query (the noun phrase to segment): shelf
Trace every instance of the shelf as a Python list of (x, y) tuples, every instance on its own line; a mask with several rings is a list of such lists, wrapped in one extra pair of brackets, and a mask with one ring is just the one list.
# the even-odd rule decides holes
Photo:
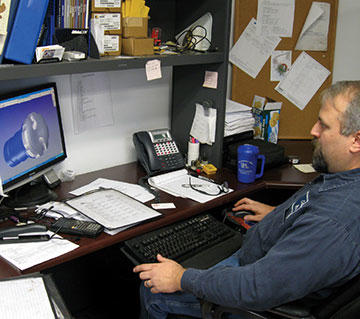
[(122, 58), (116, 57), (103, 57), (99, 59), (88, 58), (87, 60), (75, 62), (68, 62), (64, 61), (59, 63), (35, 64), (27, 65), (0, 65), (0, 80), (12, 80), (36, 77), (81, 73), (109, 71), (134, 69), (139, 68), (144, 68), (147, 61), (154, 59), (161, 59), (161, 66), (176, 66), (201, 64), (220, 63), (224, 62), (224, 52), (203, 53), (193, 52), (188, 54), (162, 56), (158, 55), (150, 56)]

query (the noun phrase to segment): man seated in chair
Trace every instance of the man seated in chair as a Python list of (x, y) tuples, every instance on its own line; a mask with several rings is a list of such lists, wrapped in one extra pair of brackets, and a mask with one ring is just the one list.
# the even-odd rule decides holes
[(168, 313), (174, 313), (201, 317), (199, 298), (221, 305), (237, 308), (256, 310), (263, 310), (306, 297), (316, 300), (327, 297), (332, 291), (360, 273), (360, 81), (343, 81), (335, 84), (323, 92), (322, 103), (318, 119), (311, 131), (314, 141), (313, 167), (322, 174), (316, 179), (302, 188), (281, 205), (273, 207), (245, 198), (238, 201), (232, 210), (250, 210), (256, 215), (247, 215), (248, 220), (262, 221), (247, 231), (242, 248), (230, 257), (208, 270), (185, 269), (177, 263), (158, 255), (158, 263), (138, 265), (134, 269), (144, 283), (141, 288), (143, 318), (166, 318)]

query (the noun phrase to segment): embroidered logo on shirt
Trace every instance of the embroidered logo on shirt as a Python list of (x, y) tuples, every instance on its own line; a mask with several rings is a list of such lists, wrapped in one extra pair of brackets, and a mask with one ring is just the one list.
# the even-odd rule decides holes
[(299, 198), (292, 204), (290, 208), (287, 212), (285, 218), (286, 219), (288, 218), (295, 213), (301, 209), (309, 200), (309, 191), (304, 194), (304, 195)]

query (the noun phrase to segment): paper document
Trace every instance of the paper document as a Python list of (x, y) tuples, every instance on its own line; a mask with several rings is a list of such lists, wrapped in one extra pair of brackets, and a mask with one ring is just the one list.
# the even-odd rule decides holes
[(292, 35), (294, 18), (295, 4), (295, 0), (258, 0), (257, 25), (257, 32), (259, 35), (270, 36), (291, 37)]
[(135, 184), (118, 181), (103, 178), (99, 178), (84, 186), (70, 192), (70, 194), (77, 196), (81, 195), (88, 192), (101, 188), (111, 188), (119, 191), (143, 203), (151, 200), (156, 197), (143, 187), (137, 184)]
[(205, 77), (203, 85), (203, 87), (215, 89), (217, 89), (218, 81), (218, 72), (208, 71), (205, 72)]
[(110, 81), (108, 75), (105, 73), (91, 73), (86, 74), (76, 74), (71, 76), (72, 98), (74, 129), (76, 135), (88, 130), (100, 127), (109, 126), (114, 124), (110, 86)]
[(146, 62), (145, 66), (147, 79), (148, 81), (162, 78), (161, 67), (161, 61), (157, 59), (153, 59), (155, 60), (150, 60)]
[[(225, 194), (225, 192), (215, 196), (200, 193), (193, 189), (189, 187), (189, 178), (191, 178), (191, 183), (195, 187), (207, 192), (210, 194), (218, 194), (219, 192), (218, 184), (189, 175), (187, 169), (179, 170), (164, 174), (155, 176), (148, 179), (148, 183), (152, 186), (157, 188), (174, 196), (188, 198), (201, 203), (204, 203), (208, 201), (221, 196)], [(232, 190), (229, 190), (230, 193)]]
[(330, 17), (330, 12), (331, 8), (330, 3), (324, 2), (317, 2), (313, 2), (306, 20), (296, 45), (295, 50), (327, 51), (327, 43), (329, 27)]
[(284, 96), (302, 111), (330, 74), (330, 71), (327, 69), (305, 52), (302, 52), (296, 60), (285, 78), (284, 77), (274, 89)]
[(0, 283), (0, 293), (1, 297), (0, 301), (1, 317), (8, 319), (18, 319), (22, 318), (35, 319), (48, 319), (55, 318), (45, 286), (43, 278), (39, 277), (32, 277), (30, 278), (25, 278), (2, 281)]
[[(23, 270), (46, 261), (58, 257), (75, 249), (79, 246), (57, 235), (49, 241), (24, 243), (8, 244), (0, 244), (0, 255), (1, 256), (21, 270)], [(50, 236), (54, 233), (48, 231)]]
[(253, 17), (235, 44), (230, 51), (229, 56), (229, 61), (245, 72), (253, 78), (256, 78), (262, 68), (271, 55), (271, 54), (279, 43), (281, 38), (277, 36), (267, 36), (257, 35), (256, 30), (256, 21)]
[(200, 104), (196, 103), (196, 109), (190, 133), (190, 135), (197, 139), (201, 143), (212, 145), (215, 141), (216, 128), (216, 124), (217, 110), (214, 108), (204, 107)]
[(296, 167), (295, 168), (304, 173), (312, 173), (316, 172), (316, 171), (312, 165), (313, 164), (296, 164), (292, 166)]
[(66, 203), (88, 217), (107, 228), (111, 230), (112, 229), (133, 225), (162, 215), (161, 214), (147, 206), (124, 194), (114, 189), (102, 189), (84, 194), (66, 201)]

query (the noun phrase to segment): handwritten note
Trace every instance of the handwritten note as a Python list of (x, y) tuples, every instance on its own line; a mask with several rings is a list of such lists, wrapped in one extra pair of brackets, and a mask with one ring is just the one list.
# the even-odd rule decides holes
[(330, 71), (306, 53), (302, 52), (296, 60), (285, 78), (284, 77), (274, 89), (284, 96), (301, 110), (303, 110), (314, 95), (326, 79), (330, 74)]
[(259, 0), (258, 2), (257, 23), (257, 34), (267, 36), (272, 36), (291, 37), (292, 35), (294, 18), (295, 4), (295, 0)]
[(211, 88), (215, 89), (217, 88), (218, 80), (218, 72), (206, 71), (205, 73), (205, 77), (203, 87)]
[(162, 77), (161, 68), (161, 64), (160, 60), (156, 60), (158, 59), (154, 60), (147, 61), (146, 66), (146, 73), (147, 79), (148, 81), (152, 80), (159, 79)]
[(256, 78), (262, 68), (271, 55), (271, 54), (279, 43), (281, 39), (281, 37), (257, 35), (256, 31), (257, 23), (253, 17), (231, 50), (229, 56), (229, 60), (235, 65), (253, 78)]

